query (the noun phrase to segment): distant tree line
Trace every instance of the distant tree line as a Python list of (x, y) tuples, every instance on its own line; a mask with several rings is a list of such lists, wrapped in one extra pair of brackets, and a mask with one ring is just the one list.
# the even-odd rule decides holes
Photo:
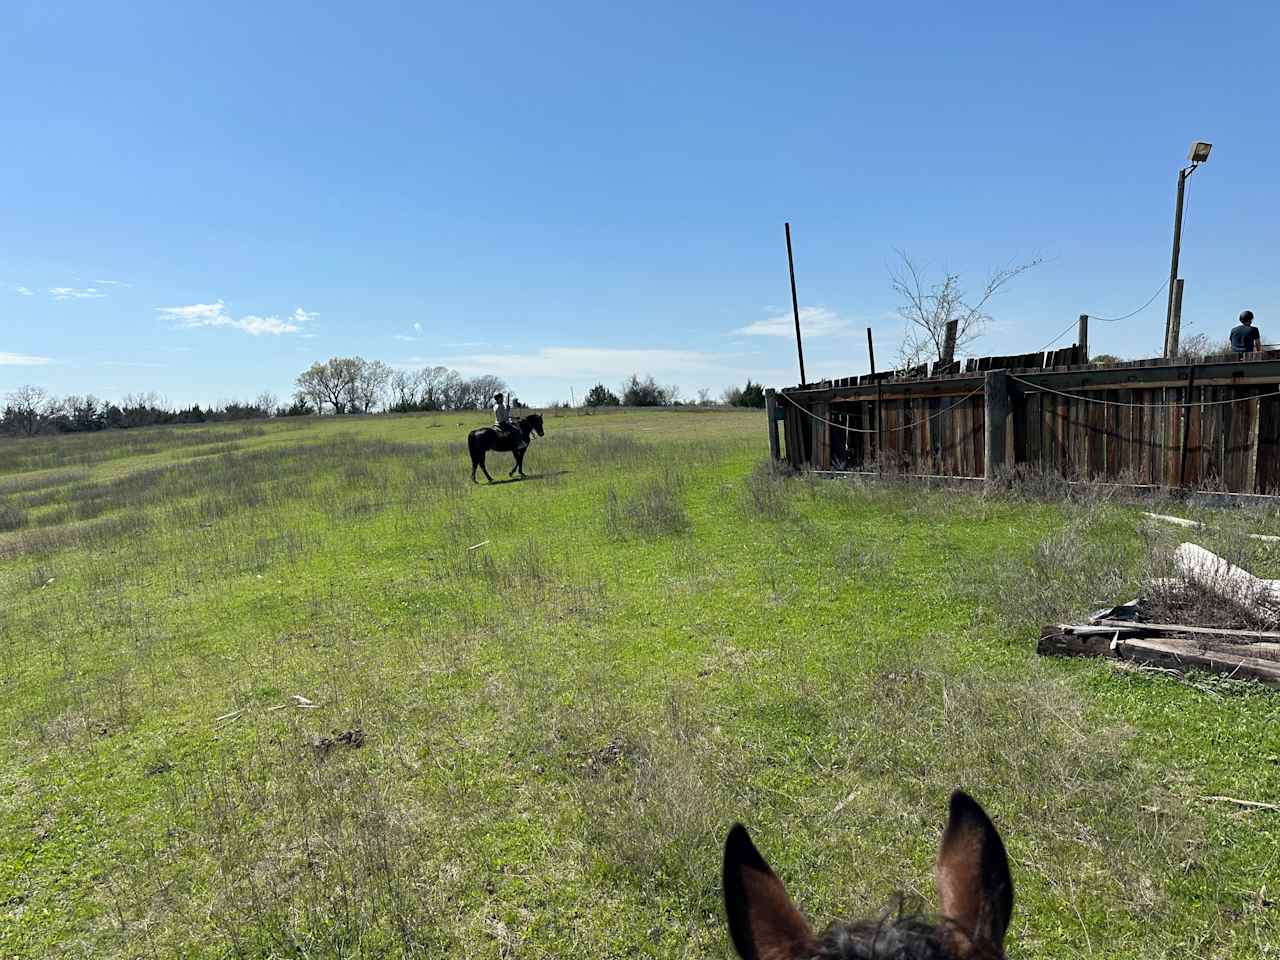
[[(496, 392), (507, 393), (507, 384), (500, 378), (488, 374), (466, 379), (456, 371), (442, 366), (425, 367), (418, 370), (392, 369), (380, 361), (367, 361), (359, 357), (335, 357), (323, 362), (316, 362), (296, 378), (295, 404), (305, 404), (314, 412), (338, 414), (369, 413), (379, 409), (397, 413), (421, 411), (457, 411), (486, 409)], [(508, 399), (511, 406), (520, 405), (515, 397)]]
[(620, 387), (620, 397), (602, 383), (598, 383), (589, 390), (583, 402), (587, 407), (620, 406), (644, 407), (680, 405), (680, 387), (673, 385), (669, 386), (659, 385), (651, 375), (642, 379), (638, 374), (633, 373)]
[[(632, 374), (620, 387), (619, 393), (614, 392), (602, 383), (595, 384), (584, 397), (583, 404), (588, 407), (626, 406), (630, 407), (675, 406), (683, 405), (678, 386), (660, 386), (651, 375), (642, 379), (638, 374)], [(763, 384), (754, 383), (749, 379), (744, 387), (730, 387), (722, 394), (722, 403), (733, 406), (765, 407)], [(710, 390), (700, 389), (695, 402), (699, 405), (712, 405), (716, 401), (710, 400)]]
[[(367, 361), (359, 357), (337, 357), (314, 363), (296, 378), (294, 395), (287, 405), (281, 405), (275, 395), (266, 391), (250, 402), (229, 401), (219, 405), (174, 408), (153, 392), (128, 394), (117, 403), (86, 394), (57, 397), (38, 386), (24, 385), (6, 394), (0, 416), (0, 435), (30, 436), (42, 433), (70, 433), (145, 426), (200, 423), (322, 414), (366, 414), (381, 410), (392, 412), (479, 410), (487, 408), (496, 392), (508, 393), (503, 379), (489, 375), (467, 378), (441, 365), (414, 370), (393, 369), (381, 361)], [(509, 405), (523, 406), (517, 398), (510, 396)]]
[(157, 425), (232, 421), (268, 417), (278, 412), (274, 395), (266, 392), (250, 402), (231, 401), (219, 406), (172, 408), (154, 393), (127, 394), (119, 403), (100, 399), (90, 394), (56, 397), (37, 386), (25, 385), (6, 395), (3, 410), (0, 414), (0, 433), (15, 436), (30, 436), (40, 433), (72, 433)]

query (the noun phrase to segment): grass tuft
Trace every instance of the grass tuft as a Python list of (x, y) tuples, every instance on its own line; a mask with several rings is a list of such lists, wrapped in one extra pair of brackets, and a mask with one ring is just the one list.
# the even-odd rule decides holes
[(620, 497), (612, 485), (606, 489), (604, 507), (604, 526), (609, 535), (617, 540), (631, 537), (654, 538), (686, 532), (692, 526), (680, 498), (681, 481), (675, 473), (667, 471), (642, 483), (634, 493)]

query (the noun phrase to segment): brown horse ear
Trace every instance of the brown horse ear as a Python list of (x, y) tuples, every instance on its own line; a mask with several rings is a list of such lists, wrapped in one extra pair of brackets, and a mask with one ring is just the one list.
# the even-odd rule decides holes
[(728, 835), (725, 846), (723, 870), (723, 891), (730, 935), (741, 960), (795, 960), (812, 954), (815, 943), (811, 927), (789, 898), (782, 883), (774, 874), (752, 842), (746, 829), (740, 824), (735, 824)]
[(957, 954), (968, 957), (982, 957), (1000, 954), (1013, 907), (1013, 884), (1003, 843), (993, 824), (981, 806), (966, 793), (958, 790), (951, 795), (949, 821), (942, 839), (935, 869), (942, 913), (954, 926), (957, 937)]

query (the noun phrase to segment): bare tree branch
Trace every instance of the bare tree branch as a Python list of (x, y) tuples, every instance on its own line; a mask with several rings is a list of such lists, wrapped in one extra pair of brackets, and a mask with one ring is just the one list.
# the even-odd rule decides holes
[(903, 250), (896, 250), (903, 263), (902, 267), (890, 274), (893, 291), (902, 299), (897, 312), (907, 324), (898, 353), (899, 366), (907, 367), (942, 358), (947, 326), (953, 321), (957, 324), (956, 350), (960, 351), (981, 337), (993, 318), (986, 308), (996, 293), (1012, 280), (1043, 262), (1043, 258), (1036, 257), (1022, 263), (1011, 262), (991, 274), (978, 298), (970, 302), (961, 286), (959, 274), (946, 274), (942, 280), (926, 287), (921, 270)]

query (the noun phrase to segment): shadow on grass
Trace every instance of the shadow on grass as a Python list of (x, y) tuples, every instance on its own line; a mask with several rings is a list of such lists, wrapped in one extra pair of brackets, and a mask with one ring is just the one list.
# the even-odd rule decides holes
[(486, 484), (481, 484), (481, 486), (498, 485), (522, 482), (522, 481), (543, 480), (554, 478), (569, 474), (572, 471), (564, 470), (560, 470), (539, 474), (533, 474), (490, 481)]

